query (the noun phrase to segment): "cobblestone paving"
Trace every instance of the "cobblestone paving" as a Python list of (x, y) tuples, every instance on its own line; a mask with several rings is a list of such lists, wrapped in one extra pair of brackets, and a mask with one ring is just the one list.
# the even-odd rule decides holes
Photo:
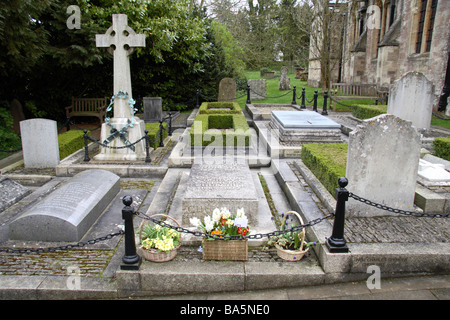
[(18, 253), (0, 253), (0, 275), (67, 275), (71, 269), (67, 269), (70, 267), (81, 276), (87, 276), (96, 277), (101, 276), (103, 270), (104, 270), (114, 254), (114, 250), (107, 250), (85, 249), (81, 250), (75, 249), (70, 250), (50, 252), (17, 254)]

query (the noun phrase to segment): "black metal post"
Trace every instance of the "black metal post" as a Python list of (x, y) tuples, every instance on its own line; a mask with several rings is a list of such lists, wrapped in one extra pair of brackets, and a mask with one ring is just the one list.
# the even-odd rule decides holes
[(163, 126), (163, 122), (164, 121), (160, 120), (160, 124), (159, 129), (160, 140), (159, 147), (163, 147), (164, 146), (163, 139), (163, 132), (164, 128)]
[(200, 96), (199, 89), (197, 89), (196, 92), (196, 108), (199, 108), (199, 100)]
[(150, 163), (151, 161), (149, 147), (150, 149), (150, 143), (149, 139), (150, 139), (148, 135), (148, 130), (145, 130), (145, 143), (146, 153), (146, 157), (145, 161), (146, 163)]
[(306, 109), (305, 101), (306, 97), (305, 88), (302, 88), (302, 96), (301, 109)]
[(70, 131), (70, 117), (67, 117), (66, 120), (66, 131)]
[(322, 115), (328, 115), (327, 108), (328, 92), (329, 91), (325, 91), (324, 94), (324, 101), (323, 106)]
[(250, 85), (247, 85), (247, 99), (246, 103), (249, 104), (251, 104), (250, 93)]
[(291, 104), (294, 105), (296, 105), (296, 86), (294, 86), (293, 89), (293, 99)]
[(346, 241), (344, 237), (345, 209), (345, 204), (349, 197), (349, 193), (346, 189), (348, 182), (347, 178), (341, 177), (338, 181), (340, 188), (336, 188), (336, 195), (337, 201), (334, 220), (333, 229), (331, 237), (326, 240), (326, 245), (330, 253), (347, 253), (349, 250), (347, 246)]
[(317, 108), (318, 92), (316, 89), (314, 92), (313, 110), (313, 111), (318, 112)]
[(122, 218), (124, 219), (125, 229), (125, 254), (122, 259), (123, 263), (120, 267), (123, 270), (138, 270), (141, 262), (141, 258), (137, 254), (135, 240), (134, 226), (133, 225), (134, 210), (131, 206), (133, 200), (131, 196), (124, 196), (122, 201), (125, 206), (122, 210)]
[(84, 131), (84, 135), (83, 135), (85, 147), (85, 153), (84, 162), (89, 162), (90, 160), (89, 156), (88, 152), (89, 154), (88, 145), (88, 138), (87, 131), (86, 129), (82, 130)]
[(169, 116), (168, 129), (168, 135), (171, 136), (172, 136), (172, 114), (173, 113), (169, 112)]

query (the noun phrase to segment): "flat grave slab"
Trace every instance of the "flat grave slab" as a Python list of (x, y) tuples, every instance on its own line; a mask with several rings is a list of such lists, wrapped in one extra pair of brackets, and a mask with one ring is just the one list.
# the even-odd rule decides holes
[(120, 190), (120, 177), (108, 171), (96, 169), (84, 171), (78, 174), (54, 191), (28, 211), (23, 214), (9, 225), (9, 236), (11, 240), (50, 241), (79, 241), (92, 226)]
[(340, 129), (341, 125), (326, 117), (316, 112), (312, 111), (283, 111), (277, 110), (272, 112), (273, 118), (279, 122), (284, 128), (289, 129)]
[(243, 163), (235, 164), (222, 163), (218, 164), (207, 164), (193, 163), (187, 185), (185, 196), (182, 202), (182, 225), (189, 225), (189, 218), (196, 217), (202, 220), (205, 216), (212, 215), (213, 209), (225, 207), (235, 214), (237, 210), (243, 207), (251, 225), (257, 225), (258, 205), (258, 199), (252, 176), (248, 165)]
[(313, 111), (272, 111), (270, 126), (278, 132), (280, 141), (290, 143), (307, 143), (322, 142), (327, 143), (338, 142), (342, 142), (341, 133), (341, 125), (328, 118)]

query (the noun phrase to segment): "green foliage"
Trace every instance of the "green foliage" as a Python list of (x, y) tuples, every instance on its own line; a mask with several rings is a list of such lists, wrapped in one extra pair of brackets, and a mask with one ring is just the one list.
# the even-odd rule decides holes
[(335, 195), (335, 189), (339, 187), (337, 182), (339, 178), (345, 176), (348, 144), (344, 143), (332, 144), (313, 143), (303, 145), (301, 154), (301, 158), (304, 163), (313, 173), (317, 178), (334, 197)]
[(450, 161), (450, 137), (439, 137), (435, 139), (433, 143), (435, 157), (436, 156), (446, 160)]
[[(158, 123), (146, 123), (145, 126), (146, 130), (148, 130), (148, 135), (150, 139), (150, 147), (154, 148), (155, 149), (159, 147), (160, 143), (159, 126), (161, 125)], [(163, 130), (163, 140), (168, 136), (167, 123), (163, 123), (163, 126), (165, 130)]]
[[(12, 130), (13, 124), (13, 118), (8, 109), (0, 107), (0, 150), (4, 150), (6, 151), (19, 149), (21, 146), (21, 140), (19, 136)], [(0, 154), (0, 156), (2, 155), (4, 154)]]
[[(199, 114), (238, 114), (242, 112), (241, 109), (237, 103), (227, 102), (203, 102), (199, 109)], [(216, 110), (219, 109), (221, 110)]]
[[(224, 114), (222, 110), (217, 110), (217, 113), (212, 113), (216, 110), (209, 110), (210, 114), (198, 114), (195, 119), (190, 131), (191, 141), (191, 145), (193, 146), (200, 142), (203, 147), (211, 144), (216, 145), (219, 143), (224, 146), (230, 145), (237, 146), (249, 146), (251, 137), (248, 124), (242, 112), (230, 114)], [(222, 142), (215, 140), (220, 138)], [(203, 105), (208, 105), (211, 103), (206, 103)], [(227, 105), (225, 103), (221, 105)]]
[[(59, 151), (61, 160), (65, 158), (75, 152), (84, 147), (84, 137), (83, 139), (84, 132), (80, 130), (71, 130), (64, 133), (58, 135)], [(87, 134), (90, 135), (90, 133), (88, 130)]]
[(385, 105), (354, 105), (352, 112), (352, 115), (357, 118), (362, 119), (367, 119), (383, 114), (387, 112), (387, 106)]

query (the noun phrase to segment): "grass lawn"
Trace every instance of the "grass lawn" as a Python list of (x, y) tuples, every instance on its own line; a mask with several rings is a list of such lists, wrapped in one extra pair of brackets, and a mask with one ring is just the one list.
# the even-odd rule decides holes
[[(266, 79), (266, 89), (267, 91), (266, 96), (271, 97), (279, 97), (280, 98), (269, 98), (261, 100), (255, 100), (251, 102), (255, 104), (262, 103), (291, 104), (293, 97), (293, 92), (279, 90), (279, 78), (280, 74), (277, 70), (278, 77), (271, 79)], [(323, 106), (323, 95), (321, 95), (322, 88), (317, 88), (309, 87), (306, 81), (300, 81), (299, 79), (295, 79), (295, 73), (289, 73), (288, 76), (290, 78), (291, 90), (296, 86), (296, 93), (297, 97), (296, 101), (298, 105), (301, 105), (301, 100), (302, 88), (305, 88), (306, 95), (306, 99), (312, 101), (314, 96), (314, 91), (317, 90), (319, 94), (318, 99), (318, 109), (321, 110)], [(370, 100), (345, 100), (345, 104), (349, 105), (358, 104), (374, 104), (374, 101)], [(260, 71), (246, 71), (245, 75), (247, 79), (261, 79)], [(247, 98), (246, 93), (244, 96), (235, 101), (244, 109)], [(236, 94), (238, 97), (244, 94), (244, 92), (240, 92)], [(312, 106), (312, 103), (305, 102), (307, 106)], [(328, 108), (330, 107), (329, 100), (328, 101)], [(282, 94), (287, 94), (281, 97)]]
[(438, 126), (446, 129), (450, 129), (450, 120), (445, 120), (434, 117), (432, 117), (431, 124), (431, 125), (436, 126)]

